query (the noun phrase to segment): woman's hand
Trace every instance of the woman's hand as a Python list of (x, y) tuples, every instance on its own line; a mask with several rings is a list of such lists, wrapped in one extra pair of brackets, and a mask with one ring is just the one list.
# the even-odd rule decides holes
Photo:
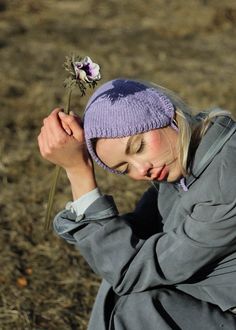
[(38, 141), (40, 152), (43, 158), (65, 169), (72, 186), (72, 191), (75, 200), (85, 193), (92, 190), (96, 187), (96, 182), (95, 180), (92, 161), (87, 151), (81, 119), (77, 115), (73, 114), (67, 115), (58, 108), (53, 110), (51, 114), (46, 118), (44, 119), (41, 131), (38, 137)]
[(42, 128), (38, 138), (39, 147), (42, 157), (53, 163), (63, 167), (66, 171), (77, 167), (77, 169), (92, 166), (92, 163), (87, 152), (81, 120), (77, 115), (67, 115), (59, 109), (54, 109), (48, 117), (44, 119)]

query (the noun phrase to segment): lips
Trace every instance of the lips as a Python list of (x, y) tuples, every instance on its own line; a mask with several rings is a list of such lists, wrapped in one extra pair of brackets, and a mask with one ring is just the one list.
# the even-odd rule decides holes
[(157, 180), (160, 181), (164, 180), (167, 176), (168, 173), (166, 165), (164, 165), (157, 173), (153, 180)]

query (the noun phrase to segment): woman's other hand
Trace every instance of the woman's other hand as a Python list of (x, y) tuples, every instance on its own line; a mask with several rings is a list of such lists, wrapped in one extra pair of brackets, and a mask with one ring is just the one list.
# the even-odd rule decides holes
[(73, 168), (83, 168), (88, 166), (92, 166), (92, 163), (87, 152), (81, 120), (77, 115), (73, 114), (67, 115), (59, 109), (54, 109), (50, 115), (44, 119), (42, 128), (38, 138), (39, 147), (42, 157), (49, 161), (62, 167), (66, 170), (69, 170)]
[(43, 158), (65, 169), (72, 186), (72, 190), (74, 198), (78, 198), (85, 193), (95, 188), (96, 184), (94, 174), (92, 161), (87, 151), (81, 119), (77, 115), (73, 114), (68, 115), (58, 108), (53, 110), (51, 114), (44, 119), (41, 131), (38, 137), (38, 141), (40, 152)]

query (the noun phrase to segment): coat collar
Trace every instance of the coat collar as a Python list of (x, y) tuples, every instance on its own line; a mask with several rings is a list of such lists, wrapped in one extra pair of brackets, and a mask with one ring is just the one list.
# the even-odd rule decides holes
[(202, 139), (195, 153), (193, 162), (192, 167), (191, 174), (185, 178), (185, 183), (188, 189), (192, 183), (197, 179), (206, 168), (213, 160), (215, 156), (222, 148), (225, 143), (236, 130), (236, 123), (228, 116), (217, 116), (212, 121), (211, 125)]

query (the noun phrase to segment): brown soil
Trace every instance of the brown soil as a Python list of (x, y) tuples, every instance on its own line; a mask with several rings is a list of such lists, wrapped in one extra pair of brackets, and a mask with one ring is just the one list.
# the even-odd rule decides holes
[[(0, 234), (1, 255), (0, 262), (0, 329), (86, 329), (90, 311), (100, 280), (93, 274), (76, 249), (58, 238), (52, 233), (44, 234), (43, 225), (50, 182), (53, 166), (41, 159), (37, 146), (37, 136), (43, 119), (55, 106), (63, 106), (65, 102), (65, 91), (62, 84), (64, 77), (63, 63), (64, 57), (74, 51), (82, 56), (88, 55), (102, 66), (103, 81), (122, 76), (152, 80), (177, 92), (190, 104), (197, 108), (204, 108), (217, 105), (235, 112), (236, 106), (235, 96), (236, 4), (234, 0), (151, 0), (141, 1), (111, 0), (107, 1), (89, 0), (72, 1), (50, 0), (0, 0), (0, 78), (0, 126), (1, 130), (0, 149), (1, 153), (0, 166), (1, 192), (0, 199), (1, 225)], [(97, 170), (99, 183), (104, 191), (113, 194), (121, 211), (130, 211), (146, 185), (109, 175)], [(68, 182), (63, 174), (58, 185), (54, 214), (71, 198)], [(91, 91), (82, 99), (75, 93), (72, 102), (73, 109), (81, 114)]]

